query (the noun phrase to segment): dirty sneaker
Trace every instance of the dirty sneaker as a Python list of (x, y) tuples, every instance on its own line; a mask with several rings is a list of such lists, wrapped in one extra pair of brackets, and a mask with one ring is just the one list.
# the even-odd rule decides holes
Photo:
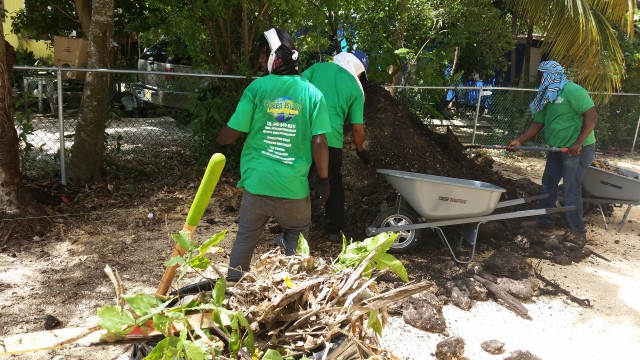
[(540, 222), (537, 220), (534, 220), (530, 221), (525, 221), (520, 224), (521, 229), (544, 232), (553, 232), (554, 228), (555, 228), (553, 225), (547, 224)]
[(276, 235), (274, 241), (275, 245), (284, 248), (286, 248), (284, 235), (280, 234), (278, 235)]
[(572, 230), (566, 230), (564, 235), (563, 238), (563, 242), (566, 242), (571, 243), (579, 247), (579, 248), (583, 248), (586, 244), (587, 240), (586, 237), (586, 233), (583, 233)]

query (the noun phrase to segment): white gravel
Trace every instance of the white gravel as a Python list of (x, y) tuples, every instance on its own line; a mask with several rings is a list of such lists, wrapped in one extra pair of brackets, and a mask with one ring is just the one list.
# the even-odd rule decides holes
[[(613, 261), (608, 262), (592, 257), (572, 266), (561, 266), (543, 262), (542, 273), (545, 277), (559, 283), (576, 297), (590, 299), (592, 308), (583, 308), (566, 300), (564, 296), (554, 298), (540, 297), (525, 305), (533, 320), (525, 320), (493, 301), (476, 303), (470, 311), (464, 311), (452, 305), (444, 305), (443, 312), (447, 325), (447, 334), (433, 334), (419, 330), (405, 324), (401, 317), (392, 317), (391, 322), (384, 330), (381, 344), (402, 359), (411, 360), (434, 359), (437, 343), (449, 336), (461, 336), (465, 341), (465, 357), (472, 360), (502, 359), (517, 350), (527, 351), (543, 359), (584, 360), (597, 360), (621, 358), (637, 358), (640, 351), (640, 242), (640, 217), (637, 213), (633, 222), (627, 224), (621, 235), (612, 231), (598, 230), (592, 237), (592, 247)], [(482, 350), (479, 344), (488, 340), (497, 340), (505, 344), (503, 355), (492, 355)]]

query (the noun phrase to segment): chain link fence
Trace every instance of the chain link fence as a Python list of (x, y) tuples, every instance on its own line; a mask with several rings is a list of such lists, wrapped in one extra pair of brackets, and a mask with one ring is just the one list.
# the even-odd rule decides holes
[[(196, 77), (209, 77), (207, 84), (214, 84), (198, 94), (176, 91), (172, 81), (167, 81), (164, 88), (153, 82), (142, 86), (137, 75), (143, 71), (125, 70), (94, 70), (110, 73), (112, 86), (110, 93), (111, 101), (105, 133), (105, 162), (115, 163), (134, 158), (152, 157), (159, 151), (176, 151), (183, 153), (193, 149), (198, 126), (203, 127), (202, 123), (196, 124), (192, 119), (195, 111), (192, 106), (196, 100), (206, 104), (199, 112), (219, 116), (207, 106), (212, 103), (208, 98), (224, 98), (222, 91), (245, 77), (221, 76), (198, 74), (178, 74), (148, 71), (155, 75), (152, 79), (165, 76), (180, 78), (180, 82), (199, 81)], [(15, 67), (13, 86), (14, 117), (20, 141), (20, 159), (22, 172), (25, 177), (37, 181), (60, 179), (65, 183), (67, 166), (69, 162), (78, 121), (84, 82), (76, 79), (85, 77), (66, 69), (25, 67)]]
[[(174, 107), (175, 96), (184, 97), (185, 93), (165, 92), (164, 99), (169, 106), (148, 103), (144, 100), (157, 100), (158, 89), (140, 88), (137, 74), (143, 72), (130, 70), (94, 70), (112, 72), (112, 100), (106, 132), (107, 160), (111, 161), (154, 153), (157, 148), (189, 150), (193, 143), (195, 130), (188, 120), (189, 114), (195, 112), (212, 112), (215, 107), (234, 108), (236, 100), (225, 98), (225, 89), (241, 80), (246, 81), (246, 77), (199, 74), (153, 73), (158, 76), (181, 76), (182, 81), (202, 82), (208, 76), (207, 83), (215, 83), (216, 92), (205, 93), (207, 104), (193, 103), (188, 106)], [(23, 175), (33, 180), (60, 179), (65, 183), (65, 166), (68, 162), (74, 135), (82, 93), (82, 82), (62, 76), (69, 69), (49, 68), (47, 72), (31, 67), (16, 67), (14, 74), (14, 114), (21, 147), (20, 155)], [(535, 90), (529, 89), (490, 87), (403, 87), (394, 89), (397, 97), (437, 132), (450, 127), (463, 143), (505, 145), (524, 131), (532, 120), (529, 104), (535, 95)], [(640, 94), (613, 94), (608, 102), (598, 108), (599, 120), (596, 129), (596, 136), (599, 149), (634, 153), (640, 122)], [(532, 145), (545, 145), (542, 135), (532, 141)], [(226, 122), (223, 115), (212, 114), (220, 121)], [(62, 154), (66, 162), (60, 161)], [(57, 107), (60, 100), (63, 106)]]
[[(443, 131), (448, 125), (462, 142), (470, 144), (482, 144), (505, 145), (526, 130), (533, 119), (528, 106), (538, 90), (530, 89), (491, 87), (403, 87), (398, 89), (401, 98), (429, 125), (436, 131)], [(595, 130), (598, 149), (634, 153), (640, 125), (640, 94), (612, 94), (607, 103), (598, 107), (599, 119)], [(533, 145), (545, 146), (544, 136), (540, 134), (529, 143)]]

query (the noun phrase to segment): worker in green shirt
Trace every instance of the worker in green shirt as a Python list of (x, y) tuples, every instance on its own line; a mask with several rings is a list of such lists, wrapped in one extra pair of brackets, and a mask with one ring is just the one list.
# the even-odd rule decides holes
[[(595, 142), (594, 129), (597, 123), (598, 115), (595, 105), (586, 90), (577, 84), (567, 79), (562, 66), (555, 61), (543, 61), (538, 68), (541, 80), (538, 93), (530, 105), (534, 121), (524, 133), (510, 142), (509, 146), (519, 146), (543, 130), (546, 142), (553, 147), (568, 148), (567, 152), (552, 152), (548, 153), (542, 180), (541, 194), (550, 195), (540, 202), (543, 208), (555, 207), (560, 188), (559, 184), (562, 179), (563, 202), (565, 206), (575, 206), (575, 211), (565, 211), (566, 230), (562, 240), (583, 247), (586, 243), (586, 229), (583, 218), (582, 182), (585, 171), (595, 158)], [(521, 227), (539, 231), (553, 231), (556, 219), (551, 215), (541, 215), (535, 220), (523, 222)]]
[(273, 217), (284, 230), (285, 254), (294, 255), (301, 234), (308, 239), (311, 219), (311, 209), (308, 175), (313, 160), (317, 171), (316, 186), (319, 204), (323, 205), (329, 195), (327, 133), (331, 131), (324, 97), (319, 90), (299, 74), (297, 67), (298, 54), (290, 34), (279, 28), (272, 28), (263, 34), (258, 42), (261, 66), (270, 74), (252, 82), (245, 90), (233, 115), (216, 139), (213, 151), (219, 151), (224, 146), (237, 140), (243, 132), (247, 134), (240, 160), (241, 178), (237, 186), (245, 189), (240, 209), (237, 235), (231, 251), (227, 280), (236, 281), (250, 268), (252, 255), (268, 221)]
[(357, 50), (352, 52), (342, 52), (333, 57), (333, 62), (315, 63), (301, 75), (306, 78), (324, 94), (328, 109), (331, 128), (331, 132), (327, 134), (327, 138), (329, 149), (329, 169), (330, 195), (325, 206), (325, 230), (329, 241), (342, 241), (341, 233), (343, 229), (345, 209), (344, 189), (342, 178), (343, 138), (343, 128), (346, 118), (351, 123), (353, 141), (357, 155), (367, 164), (371, 161), (368, 151), (364, 147), (364, 120), (363, 116), (365, 99), (360, 77), (366, 77), (369, 60), (364, 52)]

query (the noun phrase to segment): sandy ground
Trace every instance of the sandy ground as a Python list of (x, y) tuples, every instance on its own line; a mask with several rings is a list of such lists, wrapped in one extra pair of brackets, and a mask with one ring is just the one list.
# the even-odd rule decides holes
[[(561, 295), (557, 298), (539, 297), (525, 304), (533, 320), (525, 320), (493, 301), (476, 303), (470, 311), (464, 311), (452, 305), (444, 305), (443, 312), (447, 325), (447, 334), (432, 334), (406, 326), (400, 317), (394, 317), (385, 331), (382, 343), (390, 348), (402, 359), (413, 360), (433, 358), (437, 343), (449, 336), (461, 336), (465, 341), (465, 356), (473, 360), (502, 359), (517, 350), (528, 351), (541, 359), (592, 360), (623, 358), (635, 358), (640, 351), (640, 209), (633, 207), (621, 231), (617, 232), (617, 225), (623, 218), (625, 208), (615, 208), (612, 217), (608, 218), (610, 230), (605, 230), (602, 217), (598, 214), (592, 214), (587, 217), (589, 247), (610, 260), (610, 262), (592, 256), (577, 264), (562, 266), (541, 260), (540, 267), (542, 275), (559, 284), (574, 296), (583, 299), (589, 299), (592, 308), (582, 308)], [(508, 169), (515, 165), (528, 172), (539, 173), (545, 164), (542, 159), (497, 158), (496, 168)], [(640, 156), (620, 158), (606, 158), (612, 164), (640, 172)], [(492, 355), (482, 350), (480, 344), (488, 340), (497, 340), (504, 343), (504, 354)]]
[[(421, 331), (405, 324), (400, 316), (392, 316), (390, 325), (384, 329), (382, 344), (404, 360), (433, 359), (437, 344), (448, 336), (461, 336), (465, 341), (465, 357), (475, 360), (502, 359), (517, 350), (528, 351), (542, 359), (594, 360), (619, 358), (636, 358), (635, 354), (640, 352), (640, 222), (640, 210), (634, 206), (621, 231), (617, 232), (616, 223), (621, 221), (625, 208), (615, 208), (607, 231), (599, 214), (592, 214), (587, 218), (589, 246), (610, 261), (592, 256), (578, 264), (563, 266), (541, 261), (541, 272), (545, 277), (558, 283), (576, 297), (589, 300), (592, 308), (583, 308), (571, 302), (564, 296), (540, 296), (525, 304), (533, 320), (525, 320), (493, 301), (476, 303), (470, 311), (463, 311), (452, 305), (443, 306), (447, 327), (447, 334), (434, 334)], [(104, 261), (119, 268), (130, 293), (154, 293), (161, 262), (166, 260), (171, 244), (157, 241), (158, 234), (130, 235), (145, 227), (153, 230), (161, 225), (147, 220), (147, 211), (128, 215), (133, 218), (131, 228), (120, 228), (114, 223), (87, 229), (60, 229), (60, 234), (52, 233), (47, 240), (37, 238), (15, 257), (6, 252), (0, 252), (0, 336), (41, 330), (43, 314), (52, 314), (63, 320), (68, 327), (84, 326), (96, 323), (95, 308), (113, 303), (113, 289), (102, 271)], [(57, 360), (78, 359), (129, 359), (130, 345), (101, 346), (89, 348), (80, 347), (38, 352), (9, 357), (20, 360), (53, 359)], [(541, 158), (510, 157), (496, 157), (495, 169), (516, 178), (526, 177), (538, 182), (544, 164)], [(640, 172), (640, 157), (606, 157), (610, 163)], [(488, 340), (497, 340), (505, 343), (503, 355), (491, 355), (481, 349), (480, 344)], [(185, 215), (173, 210), (160, 222), (181, 225)], [(204, 222), (199, 228), (202, 233), (211, 234), (222, 224)], [(130, 262), (142, 253), (149, 257), (144, 262), (144, 272)], [(97, 244), (108, 248), (103, 258), (97, 259), (93, 249)], [(118, 242), (109, 241), (115, 234), (121, 237)], [(170, 193), (158, 198), (169, 202)], [(183, 204), (187, 200), (174, 198), (175, 203)], [(99, 286), (86, 279), (100, 279)], [(122, 257), (125, 248), (131, 257)], [(190, 188), (185, 192), (191, 194), (194, 190)]]

